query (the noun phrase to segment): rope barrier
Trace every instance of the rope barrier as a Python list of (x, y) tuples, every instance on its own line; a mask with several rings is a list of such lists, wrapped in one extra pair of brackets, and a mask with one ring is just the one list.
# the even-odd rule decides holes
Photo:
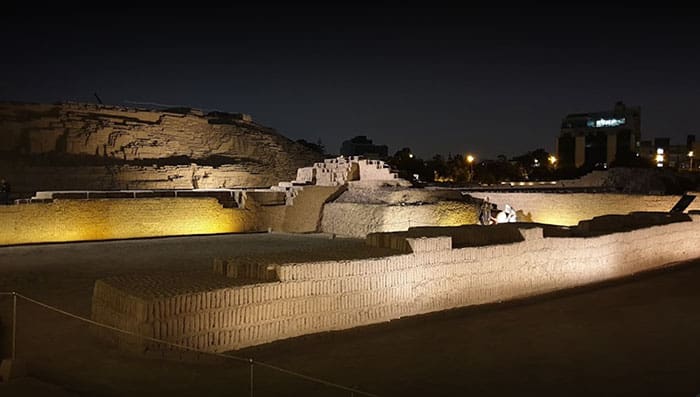
[(359, 391), (355, 389), (337, 384), (309, 376), (297, 373), (286, 369), (262, 362), (256, 362), (257, 364), (271, 369), (305, 379), (340, 389), (370, 397), (378, 397), (380, 396), (371, 393)]
[[(177, 348), (207, 355), (249, 363), (251, 366), (255, 364), (290, 375), (317, 383), (369, 397), (379, 397), (378, 395), (356, 389), (311, 376), (303, 374), (260, 361), (254, 361), (253, 358), (246, 358), (229, 354), (209, 352), (170, 342), (142, 335), (129, 331), (124, 330), (83, 317), (31, 298), (16, 292), (4, 292), (0, 291), (0, 296), (14, 296), (36, 305), (74, 319), (99, 327), (143, 339), (149, 341), (162, 344), (166, 346)], [(251, 367), (251, 394), (252, 392), (252, 369)]]
[(204, 353), (216, 356), (234, 359), (243, 362), (248, 362), (249, 359), (232, 355), (228, 355), (220, 353), (214, 353), (202, 351), (185, 346), (146, 336), (129, 331), (123, 330), (115, 327), (100, 323), (94, 321), (65, 311), (55, 307), (33, 299), (18, 293), (15, 295), (29, 302), (69, 317), (103, 328), (111, 330), (120, 333), (144, 339), (145, 340), (162, 344), (166, 346), (188, 350), (199, 353)]

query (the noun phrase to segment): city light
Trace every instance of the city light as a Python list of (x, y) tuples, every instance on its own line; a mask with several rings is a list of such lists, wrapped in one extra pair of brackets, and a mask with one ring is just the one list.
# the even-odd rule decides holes
[(657, 148), (656, 152), (657, 154), (655, 158), (656, 162), (657, 162), (656, 166), (660, 168), (663, 167), (664, 157), (664, 149), (662, 148)]
[(548, 158), (549, 161), (551, 165), (555, 165), (557, 161), (557, 159), (554, 155), (550, 155)]
[(469, 164), (472, 164), (474, 162), (475, 158), (474, 156), (470, 154), (471, 155), (467, 155), (466, 159)]
[(606, 119), (602, 118), (597, 120), (590, 120), (586, 122), (588, 127), (596, 128), (615, 127), (623, 125), (626, 123), (626, 118), (614, 119), (616, 118), (610, 119)]

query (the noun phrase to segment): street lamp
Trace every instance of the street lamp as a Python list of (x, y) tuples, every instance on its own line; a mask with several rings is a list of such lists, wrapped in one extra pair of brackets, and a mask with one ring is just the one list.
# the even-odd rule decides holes
[(475, 158), (473, 155), (469, 154), (468, 156), (467, 154), (466, 160), (469, 165), (469, 173), (468, 177), (470, 183), (471, 182), (473, 178), (473, 163), (475, 159)]
[(557, 161), (557, 158), (553, 155), (550, 155), (548, 158), (549, 161), (552, 166), (556, 166), (555, 165)]
[(694, 150), (693, 152), (692, 150), (688, 152), (688, 156), (690, 161), (690, 167), (689, 167), (692, 172), (693, 168), (693, 164)]

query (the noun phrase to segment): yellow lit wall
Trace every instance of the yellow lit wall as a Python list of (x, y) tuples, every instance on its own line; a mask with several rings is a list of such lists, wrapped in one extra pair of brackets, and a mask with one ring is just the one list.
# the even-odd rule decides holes
[(114, 239), (201, 234), (228, 233), (252, 231), (260, 226), (256, 225), (254, 213), (248, 210), (223, 208), (215, 198), (146, 198), (134, 199), (57, 200), (51, 203), (0, 206), (0, 245), (32, 243)]
[(323, 209), (322, 223), (321, 230), (325, 232), (348, 236), (363, 237), (369, 233), (407, 230), (409, 227), (428, 226), (455, 226), (467, 224), (474, 224), (478, 222), (478, 206), (474, 204), (451, 201), (439, 201), (441, 202), (418, 205), (394, 205), (335, 202), (326, 204)]
[[(530, 221), (541, 223), (567, 226), (576, 225), (579, 221), (610, 214), (618, 214), (622, 215), (637, 211), (651, 211), (668, 212), (682, 196), (640, 195), (592, 193), (571, 193), (567, 194), (545, 193), (512, 193), (490, 192), (470, 192), (470, 196), (481, 199), (487, 197), (501, 209), (507, 204), (530, 215)], [(700, 196), (689, 206), (687, 210), (700, 210)]]

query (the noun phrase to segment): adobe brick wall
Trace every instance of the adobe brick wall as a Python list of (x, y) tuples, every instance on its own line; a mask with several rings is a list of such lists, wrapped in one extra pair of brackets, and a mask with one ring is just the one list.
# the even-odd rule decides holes
[[(298, 169), (321, 159), (322, 155), (281, 135), (272, 129), (258, 124), (241, 115), (204, 114), (196, 109), (181, 113), (89, 104), (28, 104), (0, 102), (0, 176), (8, 179), (17, 193), (28, 194), (41, 190), (94, 189), (147, 189), (208, 188), (247, 186), (271, 186), (283, 180), (292, 180)], [(153, 167), (159, 160), (163, 160), (160, 166)]]
[[(303, 232), (317, 232), (323, 203), (338, 191), (339, 187), (326, 187), (308, 186), (298, 191), (292, 205), (284, 205), (284, 192), (254, 192), (247, 195), (245, 208), (224, 208), (216, 198), (134, 198), (112, 199), (57, 199), (50, 203), (37, 203), (5, 206), (0, 204), (0, 246), (18, 244), (155, 237), (200, 234), (231, 233), (263, 231)], [(267, 205), (271, 198), (281, 201), (282, 205)]]
[(370, 233), (406, 230), (410, 227), (423, 226), (452, 226), (478, 223), (478, 205), (454, 201), (440, 201), (435, 203), (428, 203), (420, 205), (396, 205), (335, 202), (326, 204), (323, 209), (323, 216), (321, 222), (321, 231), (328, 233), (333, 233), (346, 236), (363, 237)]
[[(451, 249), (442, 237), (430, 244), (429, 239), (413, 245), (419, 252), (369, 259), (282, 264), (276, 268), (278, 281), (235, 286), (236, 279), (221, 277), (224, 281), (187, 279), (168, 283), (143, 276), (125, 276), (97, 281), (93, 297), (93, 316), (95, 320), (198, 349), (219, 352), (312, 333), (350, 328), (428, 312), (529, 296), (624, 276), (678, 261), (700, 257), (700, 216), (692, 214), (692, 222), (682, 222), (590, 238), (542, 238), (542, 228), (522, 229), (523, 241), (511, 244)], [(136, 349), (144, 349), (145, 343), (129, 343)]]
[[(472, 197), (482, 199), (488, 196), (491, 203), (498, 204), (498, 209), (503, 209), (507, 203), (517, 210), (521, 210), (526, 214), (531, 214), (531, 222), (568, 226), (575, 225), (580, 221), (604, 215), (615, 214), (625, 215), (635, 211), (651, 211), (668, 212), (682, 196), (640, 195), (592, 193), (572, 193), (564, 194), (542, 193), (509, 193), (487, 192), (469, 192)], [(697, 197), (687, 210), (700, 210), (700, 197)]]
[(134, 199), (56, 200), (51, 203), (47, 203), (0, 206), (0, 217), (2, 224), (0, 231), (0, 245), (48, 242), (95, 240), (182, 235), (242, 232), (257, 230), (256, 219), (253, 212), (247, 210), (223, 208), (216, 198), (142, 198)]

